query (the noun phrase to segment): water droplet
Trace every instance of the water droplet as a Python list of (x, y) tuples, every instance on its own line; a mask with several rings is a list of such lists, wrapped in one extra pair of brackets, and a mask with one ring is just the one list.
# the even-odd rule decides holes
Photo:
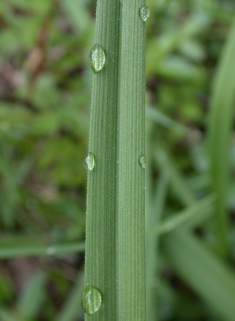
[(143, 155), (142, 155), (139, 160), (139, 163), (142, 168), (145, 169), (147, 165), (147, 160), (145, 156)]
[(101, 294), (98, 289), (95, 288), (91, 286), (87, 286), (84, 291), (83, 293), (81, 302), (82, 306), (83, 309), (86, 314), (91, 315), (98, 311), (102, 303), (102, 298)]
[(84, 166), (87, 170), (92, 171), (94, 169), (95, 165), (95, 158), (93, 154), (94, 153), (89, 152), (87, 156), (85, 157), (84, 162)]
[(143, 22), (144, 20), (144, 22), (149, 18), (150, 14), (150, 10), (147, 6), (143, 6), (140, 10), (140, 16)]
[(92, 69), (94, 73), (98, 73), (99, 72), (104, 68), (106, 60), (106, 56), (104, 51), (102, 47), (99, 45), (97, 44), (91, 49), (90, 54), (90, 64)]

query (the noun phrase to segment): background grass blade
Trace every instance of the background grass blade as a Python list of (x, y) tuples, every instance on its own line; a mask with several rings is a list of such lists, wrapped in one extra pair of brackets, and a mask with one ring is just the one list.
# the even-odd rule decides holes
[(83, 33), (88, 30), (87, 29), (89, 25), (89, 27), (93, 26), (93, 21), (89, 15), (86, 7), (87, 5), (85, 0), (81, 0), (77, 1), (73, 0), (66, 0), (61, 3), (66, 14), (69, 16), (71, 21), (76, 28), (79, 32)]
[(53, 243), (43, 244), (42, 240), (38, 238), (22, 237), (8, 237), (4, 239), (6, 240), (1, 240), (0, 245), (0, 259), (7, 259), (19, 257), (41, 256), (45, 256), (49, 255), (58, 256), (76, 252), (83, 252), (85, 249), (85, 245), (83, 242), (59, 243)]
[(235, 62), (234, 58), (235, 46), (235, 23), (234, 23), (222, 56), (222, 59), (218, 68), (213, 89), (211, 104), (211, 109), (209, 117), (209, 133), (208, 135), (210, 151), (211, 170), (212, 180), (212, 185), (217, 197), (216, 209), (217, 229), (218, 249), (221, 254), (226, 255), (228, 251), (228, 228), (227, 199), (229, 183), (229, 173), (231, 169), (230, 154), (230, 145), (234, 112), (235, 90)]
[(147, 321), (156, 321), (158, 318), (157, 312), (155, 291), (154, 284), (154, 280), (156, 279), (158, 263), (158, 235), (156, 236), (153, 235), (153, 230), (155, 226), (158, 226), (165, 206), (166, 196), (168, 187), (169, 179), (169, 174), (166, 172), (162, 172), (158, 181), (156, 189), (155, 196), (153, 201), (153, 205), (146, 214), (146, 277), (146, 292), (147, 314)]
[(82, 294), (84, 287), (84, 273), (79, 273), (76, 283), (72, 289), (72, 290), (69, 295), (67, 300), (62, 308), (59, 313), (57, 317), (56, 321), (73, 321), (77, 319), (75, 318), (82, 317), (83, 313), (83, 311), (80, 302), (78, 302), (82, 295)]
[(192, 191), (185, 181), (184, 177), (180, 173), (175, 165), (173, 160), (169, 158), (169, 157), (166, 151), (162, 148), (158, 146), (157, 151), (155, 155), (155, 158), (160, 167), (160, 168), (164, 169), (169, 172), (171, 184), (174, 193), (183, 205), (188, 206), (192, 205), (196, 202), (196, 198), (193, 193)]
[(205, 199), (179, 213), (175, 214), (164, 220), (163, 220), (159, 226), (156, 225), (156, 226), (155, 230), (156, 234), (164, 234), (169, 232), (184, 225), (188, 227), (194, 227), (198, 224), (200, 224), (209, 217), (213, 214), (215, 200), (215, 196), (210, 196)]
[(27, 320), (36, 316), (43, 302), (45, 296), (46, 290), (46, 275), (43, 271), (39, 271), (34, 275), (33, 276), (25, 288), (20, 297), (18, 303), (18, 308), (19, 312), (23, 319)]
[(158, 124), (159, 124), (176, 132), (179, 133), (188, 134), (186, 133), (190, 131), (190, 129), (183, 125), (179, 123), (178, 123), (167, 116), (165, 115), (157, 109), (150, 106), (147, 106), (146, 109), (146, 116), (153, 121), (154, 121)]
[(194, 237), (190, 235), (184, 230), (180, 229), (172, 232), (163, 237), (162, 240), (166, 255), (171, 262), (174, 268), (185, 281), (216, 311), (220, 314), (224, 321), (234, 321), (235, 309), (235, 280), (234, 273), (218, 258), (203, 246), (201, 242)]

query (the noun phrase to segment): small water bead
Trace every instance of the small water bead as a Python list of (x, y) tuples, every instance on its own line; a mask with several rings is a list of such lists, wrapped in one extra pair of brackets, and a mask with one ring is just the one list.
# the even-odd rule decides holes
[(97, 44), (91, 49), (90, 54), (90, 64), (92, 69), (94, 73), (98, 73), (99, 72), (104, 68), (106, 60), (106, 56), (104, 51), (102, 47), (99, 45)]
[(84, 291), (83, 293), (81, 302), (82, 306), (83, 309), (86, 314), (91, 315), (98, 311), (102, 303), (102, 298), (101, 294), (99, 290), (91, 286), (87, 286)]
[(147, 6), (143, 6), (140, 10), (140, 16), (143, 22), (144, 20), (144, 22), (149, 18), (150, 14), (150, 10)]
[(94, 169), (95, 165), (95, 155), (94, 157), (93, 153), (89, 152), (87, 156), (85, 157), (84, 161), (84, 165), (85, 169), (90, 170), (88, 171), (92, 171)]
[(142, 155), (139, 160), (139, 163), (142, 168), (145, 169), (147, 165), (147, 160), (145, 156), (146, 155)]

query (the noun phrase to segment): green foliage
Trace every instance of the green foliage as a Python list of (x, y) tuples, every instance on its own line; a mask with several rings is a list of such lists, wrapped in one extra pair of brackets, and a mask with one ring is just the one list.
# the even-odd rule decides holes
[(217, 195), (217, 225), (218, 245), (218, 249), (221, 254), (226, 255), (228, 250), (228, 235), (227, 231), (228, 227), (227, 210), (227, 205), (228, 193), (230, 182), (229, 178), (231, 169), (230, 150), (231, 143), (230, 139), (232, 135), (232, 129), (235, 97), (234, 92), (235, 84), (233, 74), (235, 70), (234, 56), (235, 46), (235, 23), (234, 23), (219, 66), (214, 85), (211, 106), (209, 137), (211, 160), (211, 175), (214, 189)]
[[(95, 41), (90, 53), (90, 59), (91, 67), (94, 72), (92, 93), (89, 150), (87, 161), (88, 175), (87, 204), (86, 237), (85, 288), (82, 301), (87, 320), (120, 320), (124, 317), (129, 320), (145, 320), (145, 266), (144, 227), (145, 169), (146, 165), (145, 156), (145, 23), (141, 17), (140, 9), (145, 5), (145, 1), (127, 2), (121, 4), (115, 0), (99, 0), (97, 4)], [(99, 293), (101, 293), (103, 303), (100, 305)], [(133, 37), (133, 41), (128, 40), (131, 33)]]
[[(86, 189), (86, 171), (81, 163), (88, 150), (88, 140), (92, 71), (89, 65), (89, 53), (94, 43), (96, 0), (1, 0), (0, 5), (0, 259), (0, 320), (5, 321), (82, 321), (83, 317), (80, 301), (83, 286), (84, 244)], [(147, 4), (152, 12), (147, 22), (146, 71), (147, 89), (146, 101), (148, 159), (147, 174), (147, 272), (147, 291), (148, 321), (196, 321), (234, 320), (234, 271), (230, 271), (235, 262), (234, 210), (235, 206), (233, 117), (234, 73), (234, 1), (204, 0), (148, 0)], [(139, 90), (128, 96), (129, 89), (133, 82), (133, 76), (129, 71), (134, 55), (131, 56), (122, 86), (127, 95), (122, 98), (123, 110), (128, 111)], [(116, 157), (116, 152), (111, 149), (113, 137), (104, 136), (106, 140), (100, 140), (99, 151), (95, 153), (98, 160), (103, 157), (108, 167)], [(109, 210), (116, 200), (111, 197), (114, 181), (104, 181), (106, 191), (102, 205), (106, 216), (111, 215)], [(130, 149), (135, 139), (127, 134), (126, 120), (126, 116), (122, 120), (123, 139), (119, 136), (118, 142)], [(108, 118), (115, 107), (105, 94), (100, 98), (101, 107), (106, 108)], [(114, 243), (114, 231), (102, 230), (106, 234), (109, 245)], [(115, 273), (106, 273), (100, 281), (108, 279), (115, 283)], [(122, 193), (128, 195), (128, 189), (122, 172)], [(101, 119), (115, 128), (111, 118)], [(127, 40), (131, 45), (135, 28)], [(106, 167), (110, 174), (116, 168)], [(124, 240), (121, 247), (128, 246), (128, 242)], [(110, 71), (118, 62), (114, 59)], [(123, 51), (123, 65), (126, 58)], [(121, 1), (128, 4), (134, 1)], [(136, 132), (132, 126), (133, 137)], [(114, 82), (106, 81), (112, 86)]]
[(183, 279), (193, 288), (195, 292), (199, 294), (210, 306), (205, 309), (209, 311), (212, 306), (224, 318), (222, 319), (232, 321), (234, 318), (234, 312), (235, 282), (234, 273), (215, 256), (193, 236), (188, 235), (185, 231), (180, 230), (170, 233), (169, 237), (164, 237), (163, 243), (166, 248), (166, 252), (176, 270)]
[[(117, 316), (117, 309), (116, 304), (117, 300), (116, 281), (117, 283), (116, 264), (116, 255), (115, 251), (116, 243), (116, 171), (117, 127), (118, 83), (118, 65), (119, 17), (120, 5), (118, 1), (112, 1), (106, 0), (97, 2), (95, 38), (90, 50), (97, 48), (101, 54), (101, 58), (106, 57), (105, 65), (100, 64), (101, 68), (94, 68), (100, 65), (94, 61), (93, 68), (94, 72), (92, 90), (90, 127), (88, 156), (92, 157), (93, 166), (88, 169), (87, 198), (86, 241), (85, 274), (85, 292), (87, 288), (94, 290), (86, 293), (98, 293), (98, 299), (100, 294), (103, 302), (96, 313), (89, 313), (89, 309), (84, 310), (86, 313), (85, 319), (97, 320), (114, 320)], [(92, 297), (96, 303), (95, 296), (88, 297), (88, 303), (84, 298), (83, 306), (88, 308), (91, 301), (92, 312), (94, 306)], [(88, 54), (92, 63), (92, 52)]]

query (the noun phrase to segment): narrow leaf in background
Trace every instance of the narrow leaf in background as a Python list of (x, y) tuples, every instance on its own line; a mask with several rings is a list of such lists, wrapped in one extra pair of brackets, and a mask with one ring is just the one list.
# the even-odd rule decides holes
[(178, 273), (212, 308), (220, 314), (224, 321), (234, 321), (235, 309), (234, 301), (235, 299), (235, 282), (234, 273), (218, 258), (212, 253), (195, 237), (184, 230), (180, 229), (171, 232), (162, 238), (163, 243), (166, 255), (167, 256)]
[(227, 206), (229, 182), (229, 175), (231, 168), (230, 147), (232, 130), (232, 126), (234, 114), (235, 90), (235, 62), (234, 58), (235, 46), (235, 22), (234, 22), (226, 45), (222, 57), (217, 73), (213, 89), (211, 104), (211, 109), (209, 117), (209, 132), (208, 134), (210, 153), (212, 185), (217, 197), (216, 208), (217, 230), (218, 251), (222, 255), (228, 255), (228, 217)]
[(169, 184), (169, 176), (168, 172), (162, 172), (159, 177), (156, 189), (152, 206), (146, 208), (150, 211), (146, 213), (146, 293), (147, 315), (147, 321), (154, 321), (158, 320), (158, 314), (156, 300), (155, 290), (154, 286), (157, 273), (158, 263), (159, 259), (158, 255), (159, 235), (153, 234), (154, 230), (160, 223), (161, 218), (165, 207), (167, 192)]

